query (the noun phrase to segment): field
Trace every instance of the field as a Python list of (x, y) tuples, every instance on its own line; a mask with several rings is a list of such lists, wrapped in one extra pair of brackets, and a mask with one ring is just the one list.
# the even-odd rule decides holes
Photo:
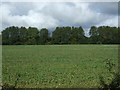
[(100, 86), (99, 81), (99, 75), (103, 75), (108, 78), (107, 68), (106, 70), (105, 63), (108, 59), (109, 60), (117, 65), (118, 59), (118, 45), (11, 45), (7, 46), (7, 45), (2, 47), (3, 50), (2, 55), (3, 60), (2, 61), (2, 65), (3, 71), (2, 69), (3, 79), (3, 84), (15, 85), (16, 82), (16, 87), (23, 88), (95, 88)]

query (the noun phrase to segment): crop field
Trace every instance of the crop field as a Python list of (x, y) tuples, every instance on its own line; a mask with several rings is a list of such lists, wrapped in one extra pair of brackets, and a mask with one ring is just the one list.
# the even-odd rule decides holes
[[(2, 48), (2, 76), (3, 84), (16, 85), (16, 87), (21, 88), (96, 88), (100, 86), (99, 81), (99, 75), (102, 75), (106, 77), (110, 77), (107, 75), (109, 75), (107, 70), (105, 66), (105, 61), (109, 60), (117, 65), (118, 59), (118, 45), (4, 45)], [(116, 65), (115, 70), (117, 70), (117, 66)]]

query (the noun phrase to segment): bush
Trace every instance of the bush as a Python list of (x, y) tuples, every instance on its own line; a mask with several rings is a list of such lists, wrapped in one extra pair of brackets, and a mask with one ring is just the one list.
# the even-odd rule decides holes
[(108, 89), (106, 90), (111, 90), (115, 89), (113, 90), (120, 88), (120, 73), (119, 72), (115, 72), (113, 68), (114, 68), (115, 64), (113, 64), (112, 61), (111, 63), (109, 59), (106, 63), (106, 66), (110, 74), (114, 75), (113, 76), (112, 81), (111, 79), (110, 83), (106, 83), (103, 76), (99, 76), (100, 83), (101, 87), (99, 88), (102, 88), (104, 90)]

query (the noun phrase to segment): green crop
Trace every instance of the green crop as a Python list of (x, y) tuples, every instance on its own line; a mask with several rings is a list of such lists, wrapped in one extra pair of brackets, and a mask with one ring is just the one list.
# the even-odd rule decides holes
[[(3, 85), (6, 84), (15, 86), (21, 88), (94, 88), (99, 87), (99, 76), (100, 74), (109, 75), (105, 66), (105, 63), (108, 59), (115, 64), (117, 64), (118, 60), (118, 45), (7, 45), (2, 47), (3, 50), (2, 55), (2, 75)], [(117, 67), (115, 67), (115, 70), (117, 70)]]

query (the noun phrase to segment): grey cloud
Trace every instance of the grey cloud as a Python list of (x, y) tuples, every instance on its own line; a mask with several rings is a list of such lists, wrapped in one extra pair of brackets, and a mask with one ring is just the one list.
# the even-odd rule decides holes
[(20, 3), (16, 2), (11, 2), (7, 3), (3, 3), (3, 5), (8, 5), (12, 7), (10, 10), (11, 11), (11, 15), (27, 15), (28, 11), (34, 9), (34, 6), (32, 2), (18, 2)]
[(94, 10), (96, 12), (104, 14), (108, 14), (111, 15), (109, 14), (114, 15), (118, 15), (118, 2), (93, 2), (89, 4), (90, 9)]

